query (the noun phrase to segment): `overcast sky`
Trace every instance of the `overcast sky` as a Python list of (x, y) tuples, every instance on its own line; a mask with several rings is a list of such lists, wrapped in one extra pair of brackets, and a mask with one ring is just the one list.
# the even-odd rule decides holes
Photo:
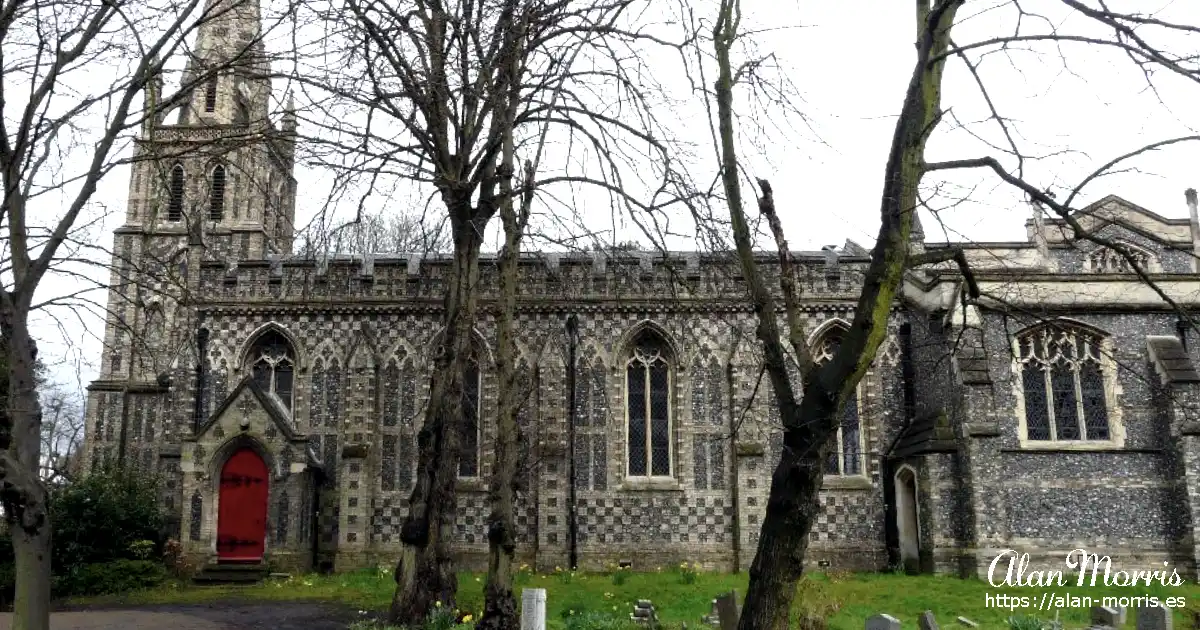
[[(845, 2), (744, 1), (750, 11), (742, 30), (764, 29), (755, 35), (759, 50), (777, 53), (783, 74), (795, 85), (807, 120), (781, 120), (798, 130), (743, 142), (743, 155), (753, 176), (771, 178), (788, 238), (795, 249), (813, 249), (851, 239), (869, 247), (878, 229), (879, 194), (895, 118), (912, 71), (915, 37), (913, 4), (904, 0), (865, 0)], [(998, 110), (1009, 119), (1020, 147), (1030, 156), (1047, 156), (1025, 163), (1027, 180), (1063, 193), (1100, 164), (1151, 142), (1195, 133), (1200, 124), (1200, 86), (1158, 69), (1153, 76), (1157, 91), (1148, 90), (1146, 77), (1121, 53), (1064, 43), (1065, 64), (1053, 46), (1040, 44), (1035, 52), (1017, 51), (980, 57), (979, 51), (971, 54)], [(945, 209), (936, 219), (927, 212), (922, 215), (928, 240), (1024, 240), (1029, 210), (1020, 196), (986, 172), (936, 174), (925, 183), (945, 181), (931, 205)], [(1083, 191), (1083, 204), (1113, 193), (1167, 217), (1187, 217), (1183, 189), (1200, 185), (1200, 144), (1181, 144), (1136, 160), (1137, 171), (1098, 180)], [(981, 140), (1005, 144), (999, 128), (990, 121), (980, 91), (960, 60), (954, 59), (947, 70), (943, 105), (949, 112), (930, 145), (930, 161), (1002, 155)], [(1011, 7), (984, 10), (1005, 3), (970, 1), (960, 12), (954, 38), (959, 45), (1011, 33), (1016, 17)], [(105, 243), (123, 218), (129, 170), (118, 170), (103, 182), (96, 201), (117, 212), (95, 229), (95, 237)], [(1057, 0), (1023, 2), (1027, 11), (1044, 13), (1063, 32), (1101, 36), (1104, 32), (1080, 16), (1068, 17)], [(324, 198), (324, 173), (303, 169), (297, 174), (300, 184), (298, 225), (311, 218)], [(1116, 8), (1134, 6), (1180, 22), (1200, 25), (1200, 6), (1194, 2), (1109, 2)], [(103, 323), (98, 321), (66, 332), (87, 362), (84, 381), (93, 378)], [(699, 146), (698, 151), (712, 150), (702, 108), (670, 112)], [(1200, 37), (1162, 39), (1149, 30), (1147, 34), (1179, 54), (1200, 51)], [(656, 72), (683, 74), (676, 58), (664, 53), (650, 64)], [(50, 355), (63, 353), (60, 332), (45, 325), (40, 328)], [(60, 278), (45, 286), (46, 293), (69, 291), (73, 284)], [(698, 181), (714, 177), (711, 161), (697, 166), (712, 171), (695, 175)], [(1028, 16), (1024, 26), (1040, 33), (1047, 29)], [(659, 78), (679, 88), (681, 76)], [(607, 215), (597, 218), (598, 230), (609, 223)], [(687, 248), (687, 241), (675, 241), (672, 247)], [(955, 129), (955, 121), (975, 124)], [(756, 154), (753, 145), (769, 147)]]

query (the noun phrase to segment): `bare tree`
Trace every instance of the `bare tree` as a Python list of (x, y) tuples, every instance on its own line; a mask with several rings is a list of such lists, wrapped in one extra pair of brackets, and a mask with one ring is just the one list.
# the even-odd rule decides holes
[(329, 225), (330, 221), (319, 220), (309, 225), (298, 237), (306, 257), (312, 257), (324, 254), (349, 254), (353, 255), (370, 254), (433, 253), (446, 252), (450, 246), (449, 236), (445, 228), (444, 221), (434, 224), (421, 215), (364, 210), (355, 218), (339, 225)]
[[(1164, 51), (1148, 34), (1200, 35), (1200, 27), (1170, 22), (1153, 15), (1116, 12), (1105, 4), (1063, 0), (1060, 5), (1106, 30), (1109, 35), (1087, 36), (1058, 31), (1054, 21), (1027, 12), (1020, 3), (1000, 3), (1020, 16), (1016, 32), (968, 44), (953, 43), (950, 33), (966, 0), (915, 0), (917, 55), (895, 127), (885, 172), (877, 240), (871, 251), (853, 321), (831, 361), (815, 364), (800, 315), (796, 263), (791, 259), (770, 182), (760, 178), (757, 205), (778, 250), (779, 286), (770, 288), (753, 255), (753, 235), (744, 211), (733, 92), (737, 84), (754, 85), (763, 60), (755, 57), (736, 65), (732, 57), (742, 16), (739, 0), (722, 0), (712, 34), (717, 76), (711, 98), (716, 104), (717, 144), (723, 189), (731, 220), (737, 253), (758, 318), (757, 333), (784, 432), (784, 448), (774, 473), (740, 624), (741, 629), (786, 628), (796, 584), (802, 573), (809, 533), (818, 513), (824, 464), (842, 407), (870, 366), (887, 333), (888, 314), (898, 296), (903, 277), (910, 268), (929, 264), (950, 265), (963, 275), (963, 300), (995, 304), (1001, 302), (982, 293), (962, 249), (952, 247), (924, 253), (910, 252), (916, 208), (926, 204), (930, 196), (919, 194), (928, 174), (955, 169), (985, 168), (1027, 195), (1070, 227), (1072, 241), (1090, 241), (1113, 249), (1146, 283), (1155, 286), (1132, 252), (1081, 224), (1071, 204), (1088, 183), (1146, 152), (1197, 137), (1188, 136), (1155, 142), (1109, 161), (1070, 190), (1064, 202), (1030, 182), (1027, 159), (1011, 130), (1012, 122), (999, 113), (969, 52), (982, 55), (1042, 42), (1060, 51), (1068, 45), (1090, 51), (1118, 49), (1146, 72), (1148, 82), (1155, 68), (1200, 81), (1200, 68), (1194, 54)], [(925, 143), (946, 116), (941, 103), (943, 69), (952, 60), (962, 61), (992, 110), (988, 122), (997, 125), (1010, 146), (996, 149), (1004, 154), (927, 164)], [(1195, 326), (1195, 319), (1156, 286), (1162, 301)], [(788, 373), (789, 354), (799, 366), (799, 390)]]
[[(591, 186), (610, 196), (618, 209), (645, 212), (676, 201), (671, 183), (678, 179), (669, 138), (652, 112), (645, 75), (635, 76), (637, 49), (655, 38), (624, 28), (642, 0), (568, 2), (541, 0), (470, 0), (449, 5), (421, 0), (400, 6), (373, 0), (352, 0), (346, 4), (353, 19), (320, 45), (311, 68), (305, 66), (296, 76), (326, 115), (305, 124), (315, 130), (316, 155), (310, 161), (332, 168), (342, 181), (356, 177), (371, 190), (398, 183), (425, 188), (437, 199), (448, 222), (454, 257), (446, 280), (441, 345), (433, 363), (429, 401), (418, 437), (417, 475), (401, 536), (403, 550), (396, 569), (397, 588), (389, 616), (392, 623), (421, 624), (437, 600), (449, 605), (455, 600), (456, 582), (450, 562), (461, 446), (463, 381), (479, 310), (479, 255), (490, 221), (515, 198), (542, 193), (550, 186)], [(554, 157), (555, 169), (514, 183), (516, 162), (535, 161), (546, 133), (557, 146), (572, 147)], [(503, 549), (512, 533), (503, 504), (510, 499), (494, 496), (492, 531)], [(509, 582), (488, 580), (503, 596), (496, 613), (509, 624), (515, 612)], [(511, 571), (511, 550), (494, 556), (496, 577)], [(493, 480), (494, 488), (503, 496), (510, 482)], [(313, 14), (324, 20), (325, 4), (314, 4)], [(605, 106), (604, 102), (621, 99), (621, 111)], [(515, 242), (505, 255), (518, 255)]]
[[(80, 251), (75, 240), (96, 210), (92, 205), (99, 181), (114, 168), (128, 161), (123, 156), (132, 132), (154, 116), (155, 108), (169, 108), (172, 99), (146, 99), (147, 109), (137, 98), (163, 71), (163, 60), (178, 51), (196, 25), (229, 9), (228, 5), (209, 1), (197, 18), (200, 0), (82, 4), (52, 0), (12, 0), (0, 6), (0, 45), (4, 52), (0, 67), (0, 86), (5, 104), (0, 131), (0, 180), (4, 194), (0, 209), (3, 230), (3, 289), (0, 293), (0, 327), (4, 337), (8, 375), (8, 411), (0, 425), (0, 497), (13, 539), (17, 579), (13, 627), (22, 630), (48, 628), (50, 584), (49, 548), (51, 531), (48, 519), (46, 486), (39, 474), (44, 463), (43, 430), (46, 424), (36, 382), (37, 349), (30, 330), (30, 314), (73, 296), (56, 296), (40, 302), (34, 299), (46, 278), (65, 263)], [(220, 68), (212, 68), (190, 80), (201, 81)], [(51, 412), (61, 411), (65, 421), (70, 409), (51, 406)], [(185, 82), (180, 93), (186, 95), (194, 84)]]
[(44, 483), (54, 486), (73, 481), (79, 473), (79, 452), (84, 436), (85, 421), (83, 393), (76, 382), (75, 386), (59, 383), (50, 383), (41, 388), (41, 402), (43, 413), (41, 432), (41, 452), (42, 462), (40, 477)]

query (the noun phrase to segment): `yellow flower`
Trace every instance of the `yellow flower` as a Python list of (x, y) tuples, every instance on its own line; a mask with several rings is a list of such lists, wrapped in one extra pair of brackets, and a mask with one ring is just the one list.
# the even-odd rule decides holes
[(475, 579), (476, 582), (480, 582), (481, 580), (481, 578), (477, 576)]
[(574, 615), (574, 610), (572, 609), (568, 611), (569, 616), (570, 615)]
[(462, 620), (463, 623), (469, 623), (474, 619), (473, 615), (469, 614), (465, 616), (464, 616)]
[(439, 600), (435, 602), (435, 607), (437, 608), (441, 608), (442, 606), (442, 602)]

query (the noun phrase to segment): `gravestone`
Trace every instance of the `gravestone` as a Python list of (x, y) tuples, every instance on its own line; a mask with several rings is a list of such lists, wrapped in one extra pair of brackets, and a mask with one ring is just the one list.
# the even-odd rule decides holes
[(522, 594), (521, 630), (546, 630), (546, 590), (525, 588)]
[(1173, 630), (1173, 620), (1171, 610), (1167, 608), (1155, 606), (1155, 607), (1146, 606), (1137, 608), (1136, 627), (1137, 630)]
[(716, 601), (716, 609), (721, 630), (736, 630), (739, 622), (740, 614), (740, 603), (738, 599), (736, 589), (719, 597)]
[(901, 624), (899, 620), (887, 614), (877, 614), (867, 619), (865, 625), (865, 630), (901, 630)]
[(630, 616), (631, 620), (640, 625), (645, 625), (652, 628), (657, 627), (657, 619), (655, 610), (650, 600), (637, 600), (633, 612)]
[(1116, 628), (1120, 627), (1123, 623), (1120, 612), (1116, 608), (1108, 607), (1093, 607), (1091, 610), (1091, 623), (1094, 625)]
[(932, 611), (926, 610), (928, 611), (923, 612), (918, 619), (918, 628), (921, 630), (940, 630)]

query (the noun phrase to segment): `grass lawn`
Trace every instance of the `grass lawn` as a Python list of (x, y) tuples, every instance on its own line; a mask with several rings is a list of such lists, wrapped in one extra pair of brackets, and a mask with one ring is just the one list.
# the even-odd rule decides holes
[[(1015, 612), (987, 606), (986, 595), (1006, 594), (1034, 597), (1033, 608), (1017, 609), (1015, 613), (1053, 620), (1056, 609), (1066, 628), (1083, 628), (1089, 620), (1087, 608), (1047, 607), (1048, 613), (1035, 608), (1043, 593), (1091, 597), (1120, 596), (1187, 597), (1188, 609), (1200, 611), (1200, 586), (1191, 583), (1178, 587), (1128, 587), (994, 588), (982, 581), (945, 577), (884, 574), (815, 574), (803, 581), (794, 615), (807, 611), (829, 613), (829, 628), (836, 630), (862, 630), (865, 618), (883, 611), (900, 619), (906, 628), (916, 628), (916, 617), (925, 610), (933, 610), (943, 628), (963, 627), (954, 622), (961, 615), (977, 622), (984, 628), (1008, 628), (1004, 620)], [(518, 573), (518, 592), (522, 587), (546, 588), (548, 627), (563, 630), (572, 615), (605, 612), (627, 620), (635, 599), (652, 599), (663, 625), (699, 627), (700, 616), (710, 612), (712, 598), (733, 588), (744, 594), (747, 575), (701, 573), (688, 576), (676, 570), (646, 573), (627, 573), (621, 585), (611, 574)], [(177, 584), (121, 596), (69, 601), (76, 604), (135, 604), (196, 603), (227, 599), (329, 601), (373, 612), (387, 608), (395, 584), (387, 572), (366, 571), (330, 576), (304, 576), (241, 587), (199, 587)], [(460, 573), (459, 608), (476, 614), (481, 610), (484, 575)], [(1182, 608), (1175, 611), (1175, 627), (1182, 630), (1194, 627)], [(587, 630), (571, 624), (573, 630)]]

